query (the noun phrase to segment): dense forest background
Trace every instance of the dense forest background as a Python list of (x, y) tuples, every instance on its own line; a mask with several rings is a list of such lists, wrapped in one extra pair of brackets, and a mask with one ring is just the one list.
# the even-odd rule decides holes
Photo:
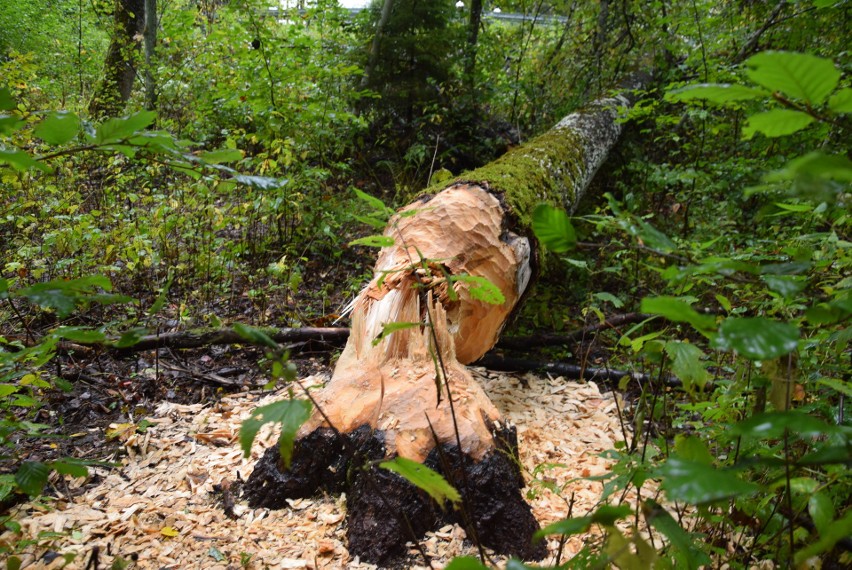
[[(569, 243), (542, 252), (541, 278), (506, 336), (566, 332), (628, 315), (621, 326), (599, 326), (579, 343), (526, 349), (535, 358), (642, 372), (647, 381), (613, 385), (629, 396), (624, 445), (614, 450), (601, 511), (546, 530), (557, 535), (605, 529), (573, 566), (594, 568), (613, 560), (623, 567), (726, 565), (745, 568), (769, 559), (782, 566), (840, 568), (850, 564), (850, 399), (852, 290), (850, 239), (850, 11), (848, 0), (761, 1), (452, 1), (383, 0), (355, 13), (329, 0), (278, 5), (264, 0), (7, 0), (0, 5), (0, 448), (0, 517), (11, 537), (21, 530), (9, 508), (63, 476), (82, 476), (99, 457), (95, 444), (83, 456), (57, 438), (86, 423), (140, 425), (153, 400), (170, 397), (208, 398), (215, 390), (169, 377), (150, 379), (120, 355), (147, 333), (234, 326), (302, 327), (331, 325), (371, 273), (373, 251), (348, 243), (381, 230), (373, 211), (402, 206), (423, 189), (449, 181), (551, 128), (562, 116), (617, 88), (624, 78), (641, 71), (653, 79), (637, 105), (625, 113), (626, 134), (571, 223)], [(653, 484), (641, 511), (618, 509), (620, 495)], [(250, 361), (283, 378), (290, 369), (258, 350)], [(652, 529), (650, 541), (638, 532), (625, 539), (614, 520)], [(9, 556), (25, 545), (6, 540), (0, 546)], [(84, 391), (101, 409), (80, 403)]]

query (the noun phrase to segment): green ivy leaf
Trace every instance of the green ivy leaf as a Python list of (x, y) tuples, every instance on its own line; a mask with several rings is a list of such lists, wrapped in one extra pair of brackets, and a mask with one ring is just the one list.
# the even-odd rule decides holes
[(371, 247), (377, 247), (381, 248), (393, 246), (395, 242), (393, 238), (389, 236), (379, 235), (371, 235), (351, 241), (349, 242), (349, 246), (361, 245)]
[(575, 231), (566, 212), (560, 208), (556, 208), (547, 204), (539, 204), (534, 210), (532, 218), (532, 228), (540, 243), (552, 252), (562, 253), (573, 249), (576, 243), (576, 236)]
[(251, 451), (252, 444), (260, 428), (267, 423), (274, 422), (281, 424), (281, 434), (279, 440), (280, 455), (285, 467), (289, 469), (291, 462), (295, 436), (301, 426), (309, 418), (312, 406), (310, 401), (291, 398), (270, 404), (253, 410), (250, 417), (241, 424), (239, 438), (244, 455), (248, 457)]
[(813, 117), (800, 111), (788, 109), (775, 109), (759, 113), (749, 116), (747, 121), (743, 128), (743, 135), (746, 140), (750, 139), (758, 132), (772, 138), (789, 135), (806, 127), (814, 121)]
[(656, 469), (656, 475), (662, 478), (662, 487), (666, 490), (669, 500), (678, 501), (683, 501), (693, 504), (705, 504), (752, 493), (758, 489), (758, 485), (744, 481), (729, 472), (715, 469), (711, 466), (700, 463), (688, 461), (675, 457), (670, 457), (665, 463)]
[(665, 96), (668, 100), (685, 102), (698, 99), (720, 104), (770, 97), (771, 93), (765, 90), (736, 84), (695, 84), (671, 91)]
[(31, 496), (35, 496), (39, 495), (47, 482), (50, 469), (48, 465), (42, 462), (24, 461), (15, 474), (15, 480), (21, 490)]
[(829, 100), (829, 108), (836, 113), (852, 113), (852, 88), (847, 87), (836, 92)]
[(807, 54), (778, 51), (768, 51), (751, 56), (745, 63), (747, 76), (756, 83), (772, 91), (779, 91), (790, 97), (805, 101), (814, 106), (818, 106), (824, 103), (829, 94), (837, 87), (841, 74), (831, 60)]
[(653, 297), (643, 298), (640, 305), (640, 310), (643, 312), (662, 316), (674, 322), (684, 322), (688, 323), (701, 332), (711, 331), (715, 326), (715, 319), (713, 316), (700, 314), (687, 303), (675, 297), (663, 296), (658, 297)]
[(151, 125), (156, 117), (155, 111), (141, 111), (125, 117), (119, 118), (110, 118), (105, 121), (96, 128), (94, 140), (95, 144), (105, 144), (119, 141), (133, 135)]
[(393, 460), (380, 463), (380, 467), (391, 471), (399, 475), (418, 488), (430, 495), (439, 505), (443, 506), (445, 502), (460, 503), (461, 497), (457, 490), (452, 486), (438, 473), (421, 463), (401, 457), (397, 457)]
[(50, 144), (57, 145), (61, 145), (66, 143), (73, 139), (79, 132), (81, 123), (79, 117), (75, 114), (68, 111), (59, 111), (50, 113), (32, 132), (38, 137)]
[(500, 305), (506, 302), (505, 298), (499, 287), (484, 277), (469, 275), (460, 275), (452, 277), (452, 281), (464, 282), (469, 284), (468, 292), (474, 300), (480, 301), (489, 304)]
[(700, 348), (692, 344), (676, 341), (670, 341), (665, 343), (665, 350), (672, 360), (672, 371), (682, 382), (685, 389), (690, 392), (695, 388), (702, 390), (711, 377), (701, 360), (704, 355)]
[(724, 351), (736, 350), (741, 355), (751, 360), (768, 360), (785, 355), (796, 349), (798, 345), (799, 329), (793, 325), (760, 317), (752, 318), (737, 318), (729, 317), (721, 324), (718, 334), (712, 343), (714, 347)]
[(708, 555), (696, 546), (694, 537), (680, 526), (667, 510), (653, 500), (646, 500), (643, 506), (643, 510), (646, 514), (646, 519), (655, 529), (666, 537), (671, 545), (677, 550), (683, 563), (674, 567), (684, 567), (694, 570), (703, 565), (708, 565), (712, 562)]

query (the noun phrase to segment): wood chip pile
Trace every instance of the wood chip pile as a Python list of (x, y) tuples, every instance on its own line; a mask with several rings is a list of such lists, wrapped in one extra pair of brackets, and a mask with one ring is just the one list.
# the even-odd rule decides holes
[[(66, 561), (64, 554), (77, 554), (67, 568), (85, 568), (96, 550), (101, 568), (109, 568), (116, 557), (133, 562), (128, 568), (202, 568), (214, 570), (232, 568), (375, 568), (349, 556), (346, 548), (344, 498), (335, 496), (296, 500), (285, 510), (250, 509), (237, 498), (233, 510), (236, 520), (226, 517), (221, 489), (239, 476), (245, 480), (264, 449), (277, 440), (273, 429), (263, 429), (249, 458), (244, 458), (237, 439), (241, 422), (254, 408), (284, 396), (283, 391), (274, 395), (245, 393), (229, 396), (214, 404), (181, 405), (161, 403), (145, 433), (126, 431), (121, 469), (92, 468), (90, 476), (100, 478), (98, 485), (82, 479), (57, 481), (57, 489), (67, 488), (67, 496), (46, 504), (27, 503), (19, 507), (16, 516), (23, 528), (23, 537), (7, 531), (0, 539), (8, 544), (23, 540), (34, 540), (19, 555), (25, 568), (61, 568)], [(474, 370), (502, 415), (518, 427), (521, 455), (535, 516), (543, 526), (568, 516), (571, 495), (574, 499), (572, 516), (583, 516), (596, 507), (602, 490), (599, 483), (577, 479), (605, 473), (608, 463), (597, 456), (622, 438), (614, 394), (602, 394), (594, 383), (585, 384), (529, 375), (514, 375)], [(461, 527), (447, 526), (427, 535), (423, 542), (434, 568), (443, 568), (454, 556), (477, 554)], [(573, 536), (565, 546), (562, 560), (578, 551), (588, 537)], [(321, 384), (326, 378), (310, 377), (307, 383)], [(549, 543), (552, 563), (558, 541)]]

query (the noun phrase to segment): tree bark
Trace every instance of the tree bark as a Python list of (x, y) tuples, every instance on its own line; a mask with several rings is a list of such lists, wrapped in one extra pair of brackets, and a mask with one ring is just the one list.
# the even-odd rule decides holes
[(135, 55), (138, 50), (144, 23), (145, 0), (115, 0), (113, 31), (104, 66), (104, 75), (89, 104), (89, 113), (91, 117), (97, 119), (121, 114), (131, 94), (136, 74)]
[(157, 16), (157, 0), (144, 0), (144, 29), (143, 33), (144, 39), (145, 73), (145, 91), (146, 109), (155, 111), (157, 102), (156, 83), (153, 70), (154, 59), (154, 54), (157, 38), (158, 19)]
[[(530, 283), (532, 249), (531, 214), (538, 202), (549, 202), (573, 210), (620, 134), (616, 108), (629, 106), (631, 99), (627, 93), (595, 103), (563, 119), (549, 132), (480, 169), (470, 172), (435, 194), (427, 193), (393, 217), (385, 232), (395, 244), (380, 251), (373, 278), (353, 303), (351, 333), (329, 384), (312, 398), (318, 407), (300, 432), (291, 470), (282, 470), (277, 446), (268, 450), (245, 485), (250, 505), (280, 507), (288, 498), (312, 494), (321, 488), (334, 492), (352, 484), (348, 499), (350, 552), (379, 564), (405, 551), (405, 542), (421, 532), (441, 520), (422, 494), (401, 478), (376, 469), (374, 460), (399, 456), (433, 465), (460, 491), (464, 500), (459, 519), (471, 536), (500, 553), (538, 560), (545, 555), (544, 543), (530, 541), (538, 525), (519, 492), (523, 482), (517, 460), (515, 429), (508, 425), (464, 365), (476, 361), (496, 343), (503, 326)], [(502, 300), (492, 305), (482, 299), (480, 278), (500, 290)], [(390, 323), (410, 324), (389, 334), (383, 328)], [(394, 527), (395, 531), (376, 535), (376, 527)], [(350, 484), (346, 473), (355, 474)]]
[(381, 40), (393, 7), (394, 0), (384, 0), (380, 15), (372, 41), (367, 63), (361, 83), (361, 88), (365, 88), (371, 84), (375, 67), (377, 63), (380, 50)]

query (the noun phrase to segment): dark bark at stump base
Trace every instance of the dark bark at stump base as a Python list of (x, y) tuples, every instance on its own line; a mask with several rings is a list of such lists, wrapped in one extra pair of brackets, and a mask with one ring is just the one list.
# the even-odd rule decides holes
[[(532, 543), (532, 536), (540, 528), (521, 492), (524, 485), (517, 457), (517, 435), (513, 426), (495, 430), (496, 449), (480, 461), (475, 461), (450, 444), (433, 449), (424, 464), (442, 474), (460, 493), (467, 516), (448, 505), (443, 509), (425, 493), (394, 473), (375, 465), (385, 458), (384, 435), (365, 426), (346, 434), (339, 434), (328, 428), (321, 428), (296, 441), (291, 469), (284, 470), (277, 446), (268, 448), (243, 487), (243, 494), (251, 507), (280, 508), (287, 506), (287, 499), (310, 497), (320, 492), (347, 493), (347, 535), (350, 553), (372, 563), (383, 564), (394, 563), (409, 553), (406, 543), (448, 523), (457, 523), (465, 528), (469, 537), (477, 536), (482, 544), (498, 553), (530, 560), (540, 560), (547, 554), (544, 542)], [(469, 529), (469, 521), (473, 521), (474, 529)]]

